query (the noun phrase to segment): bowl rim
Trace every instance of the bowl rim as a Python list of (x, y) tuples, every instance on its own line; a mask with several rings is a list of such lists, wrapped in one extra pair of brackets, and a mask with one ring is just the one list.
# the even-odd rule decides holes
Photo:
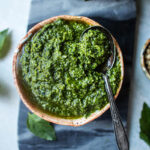
[(145, 61), (144, 54), (148, 46), (150, 46), (150, 39), (148, 39), (144, 45), (141, 52), (141, 66), (143, 70), (143, 71), (148, 79), (150, 79), (150, 74), (147, 69), (145, 63)]
[[(40, 22), (31, 28), (27, 33), (22, 39), (19, 44), (16, 51), (15, 52), (13, 58), (13, 62), (12, 67), (14, 82), (20, 97), (22, 101), (26, 106), (29, 110), (38, 116), (47, 121), (50, 122), (57, 124), (64, 125), (73, 126), (78, 127), (76, 126), (81, 126), (88, 123), (92, 121), (100, 116), (110, 108), (110, 104), (109, 103), (106, 105), (100, 110), (98, 110), (92, 113), (86, 118), (87, 117), (83, 117), (75, 119), (70, 119), (62, 118), (48, 114), (44, 113), (41, 109), (38, 108), (34, 105), (31, 102), (22, 91), (22, 88), (19, 82), (19, 80), (17, 74), (17, 58), (19, 54), (21, 51), (26, 39), (30, 36), (35, 33), (40, 29), (46, 24), (51, 23), (58, 19), (59, 18), (66, 20), (70, 20), (79, 21), (86, 23), (90, 25), (96, 25), (103, 26), (93, 20), (83, 16), (79, 16), (63, 15), (59, 15), (61, 16), (56, 16), (45, 20)], [(115, 46), (118, 53), (121, 65), (121, 79), (118, 90), (117, 91), (115, 97), (114, 95), (115, 100), (118, 96), (121, 89), (123, 83), (124, 73), (124, 65), (122, 52), (119, 46), (119, 45), (113, 36), (112, 35), (114, 42)]]

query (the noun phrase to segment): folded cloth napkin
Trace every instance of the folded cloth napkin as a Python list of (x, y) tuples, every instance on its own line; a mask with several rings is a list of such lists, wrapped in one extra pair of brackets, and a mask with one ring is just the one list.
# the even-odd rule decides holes
[[(123, 53), (125, 65), (125, 77), (123, 87), (117, 101), (116, 101), (124, 124), (126, 127), (127, 119), (128, 101), (131, 71), (133, 50), (135, 23), (136, 9), (134, 0), (87, 0), (89, 1), (81, 0), (32, 0), (30, 14), (29, 18), (28, 29), (29, 29), (38, 22), (51, 17), (65, 14), (69, 15), (73, 15), (86, 16), (98, 22), (110, 30), (119, 43)], [(58, 125), (54, 125), (57, 137), (57, 141), (47, 141), (39, 138), (33, 135), (27, 128), (26, 124), (27, 114), (29, 111), (21, 101), (20, 103), (20, 107), (18, 123), (18, 142), (20, 150), (61, 150), (92, 150), (117, 150), (115, 138), (113, 130), (111, 116), (109, 110), (97, 119), (83, 126), (79, 127), (74, 127)]]

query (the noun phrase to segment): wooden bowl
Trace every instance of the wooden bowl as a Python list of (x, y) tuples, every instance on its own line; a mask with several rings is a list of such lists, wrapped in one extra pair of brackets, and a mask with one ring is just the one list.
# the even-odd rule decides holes
[[(75, 16), (63, 15), (62, 16), (58, 16), (50, 18), (41, 22), (37, 24), (29, 30), (18, 46), (18, 48), (16, 52), (14, 53), (13, 62), (13, 75), (15, 84), (21, 98), (23, 102), (28, 108), (31, 111), (38, 116), (42, 118), (47, 121), (62, 125), (75, 126), (80, 126), (86, 124), (91, 121), (97, 118), (110, 108), (110, 104), (108, 104), (103, 108), (100, 110), (98, 110), (93, 113), (88, 117), (84, 117), (76, 119), (66, 119), (62, 118), (47, 114), (40, 109), (35, 106), (35, 105), (31, 103), (30, 99), (28, 97), (28, 93), (24, 91), (20, 81), (19, 78), (17, 63), (17, 58), (19, 55), (19, 54), (21, 51), (26, 39), (30, 36), (31, 36), (46, 24), (54, 22), (56, 19), (61, 18), (67, 20), (71, 20), (80, 21), (86, 23), (90, 25), (97, 25), (101, 26), (100, 24), (86, 17), (79, 16)], [(114, 42), (118, 53), (119, 55), (121, 66), (121, 80), (117, 91), (115, 96), (113, 97), (116, 99), (120, 91), (122, 85), (124, 74), (124, 66), (122, 53), (120, 48), (117, 42), (113, 36), (113, 38)]]

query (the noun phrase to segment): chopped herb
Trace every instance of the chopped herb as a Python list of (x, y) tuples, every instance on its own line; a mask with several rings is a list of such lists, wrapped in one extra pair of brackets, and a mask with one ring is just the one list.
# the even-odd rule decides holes
[[(108, 102), (107, 94), (105, 88), (105, 84), (101, 73), (95, 70), (102, 66), (108, 59), (110, 55), (110, 44), (109, 40), (106, 35), (102, 32), (98, 30), (89, 30), (83, 37), (80, 41), (80, 36), (82, 33), (89, 25), (82, 22), (74, 21), (68, 21), (61, 19), (59, 19), (54, 22), (46, 25), (40, 30), (34, 34), (34, 35), (24, 46), (22, 55), (20, 61), (22, 74), (22, 78), (25, 84), (25, 88), (32, 94), (34, 98), (32, 99), (42, 110), (54, 115), (64, 118), (77, 118), (88, 115), (95, 111), (103, 108)], [(112, 69), (108, 73), (109, 78), (113, 93), (115, 95), (119, 86), (121, 78), (121, 67), (118, 55), (116, 61)]]

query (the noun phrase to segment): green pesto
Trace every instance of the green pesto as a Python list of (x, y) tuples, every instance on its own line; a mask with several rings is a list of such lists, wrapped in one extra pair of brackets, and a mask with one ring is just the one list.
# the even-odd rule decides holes
[[(33, 36), (24, 46), (22, 55), (19, 61), (21, 65), (22, 76), (24, 81), (26, 82), (27, 86), (35, 97), (35, 103), (42, 109), (47, 112), (61, 117), (68, 118), (77, 118), (82, 116), (86, 116), (95, 111), (103, 108), (108, 102), (104, 81), (102, 77), (102, 74), (96, 71), (96, 68), (106, 62), (110, 54), (110, 44), (105, 34), (97, 30), (91, 30), (86, 33), (80, 41), (80, 34), (90, 25), (75, 21), (67, 21), (59, 19), (54, 22), (46, 25)], [(121, 68), (118, 56), (117, 57), (114, 66), (108, 73), (109, 77), (114, 96), (118, 88), (121, 77)]]

